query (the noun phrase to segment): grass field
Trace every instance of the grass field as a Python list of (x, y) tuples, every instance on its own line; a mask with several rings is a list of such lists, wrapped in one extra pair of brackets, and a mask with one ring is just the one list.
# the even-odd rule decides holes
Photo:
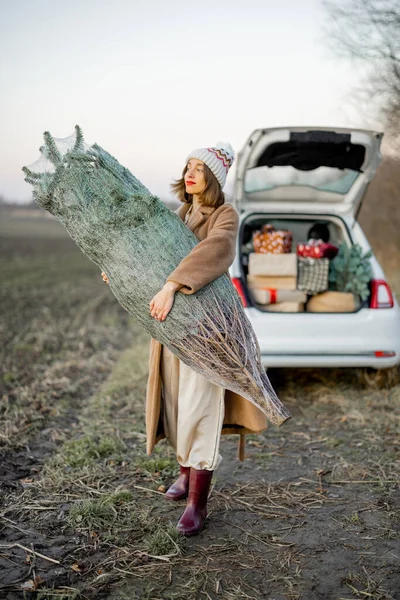
[(223, 436), (221, 444), (222, 463), (214, 475), (205, 530), (199, 535), (183, 539), (174, 529), (186, 501), (170, 502), (163, 494), (178, 473), (177, 461), (165, 440), (158, 444), (152, 456), (145, 455), (144, 401), (146, 388), (149, 337), (120, 306), (102, 280), (98, 268), (83, 256), (62, 228), (52, 218), (2, 215), (0, 229), (1, 314), (0, 511), (0, 600), (101, 599), (191, 600), (282, 599), (301, 600), (399, 599), (400, 595), (399, 427), (400, 381), (398, 369), (369, 380), (361, 369), (277, 370), (271, 373), (271, 381), (294, 417), (280, 429), (271, 427), (262, 434), (247, 436), (246, 459), (241, 463), (237, 458), (237, 437)]

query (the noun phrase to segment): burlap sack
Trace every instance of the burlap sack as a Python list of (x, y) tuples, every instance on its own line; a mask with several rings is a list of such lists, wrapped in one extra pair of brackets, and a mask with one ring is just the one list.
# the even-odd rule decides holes
[(328, 291), (311, 297), (307, 304), (306, 312), (355, 312), (359, 306), (359, 300), (352, 293), (348, 293), (332, 291)]

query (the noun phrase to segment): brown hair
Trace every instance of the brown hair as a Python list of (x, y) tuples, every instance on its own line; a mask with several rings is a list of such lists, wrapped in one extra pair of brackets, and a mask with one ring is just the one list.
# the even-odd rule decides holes
[[(218, 181), (208, 166), (204, 162), (204, 173), (206, 185), (204, 191), (199, 195), (199, 199), (202, 205), (218, 208), (220, 206), (225, 203), (225, 195)], [(188, 167), (185, 165), (181, 178), (170, 185), (170, 188), (180, 201), (184, 203), (192, 203), (193, 199), (193, 195), (186, 193), (184, 177)]]

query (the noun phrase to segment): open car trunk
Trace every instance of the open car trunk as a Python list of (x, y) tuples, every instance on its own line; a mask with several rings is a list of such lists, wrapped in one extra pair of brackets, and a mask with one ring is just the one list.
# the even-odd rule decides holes
[(373, 178), (381, 159), (380, 149), (382, 133), (372, 131), (341, 128), (293, 127), (257, 129), (251, 134), (238, 155), (234, 194), (234, 203), (239, 211), (262, 210), (272, 212), (283, 210), (290, 212), (322, 214), (327, 213), (357, 217), (364, 196), (370, 182)]
[[(241, 277), (245, 287), (248, 304), (263, 312), (282, 312), (294, 313), (299, 312), (313, 314), (315, 298), (322, 298), (321, 293), (305, 291), (298, 276), (299, 262), (300, 258), (296, 254), (297, 244), (307, 243), (311, 233), (320, 227), (329, 237), (329, 244), (338, 247), (344, 242), (351, 248), (352, 240), (344, 219), (339, 216), (326, 214), (317, 215), (303, 214), (289, 215), (284, 213), (254, 212), (244, 218), (239, 233), (239, 245)], [(253, 234), (263, 228), (267, 224), (271, 225), (276, 231), (289, 230), (292, 236), (291, 245), (286, 254), (273, 254), (271, 259), (271, 254), (255, 253)], [(317, 312), (356, 312), (364, 306), (368, 306), (369, 299), (356, 301), (353, 308), (344, 310), (339, 305), (337, 310), (327, 310), (322, 307)], [(259, 265), (263, 263), (263, 257), (267, 257), (268, 264), (276, 262), (278, 269), (268, 271), (269, 277), (265, 277), (265, 273), (260, 272)], [(310, 261), (316, 263), (324, 260), (327, 270), (330, 265), (330, 259), (325, 258)], [(329, 283), (329, 289), (334, 290), (333, 285)], [(283, 269), (278, 271), (282, 260)]]
[[(257, 129), (250, 135), (238, 156), (233, 203), (240, 212), (246, 213), (241, 228), (240, 248), (242, 276), (250, 302), (263, 312), (356, 312), (369, 301), (342, 290), (355, 289), (348, 276), (349, 270), (342, 254), (335, 264), (343, 270), (341, 285), (336, 289), (327, 282), (334, 253), (344, 240), (350, 248), (353, 242), (345, 224), (356, 220), (363, 198), (381, 160), (380, 149), (382, 132), (341, 128), (293, 127)], [(366, 288), (368, 274), (359, 257), (353, 256), (351, 265), (357, 264), (357, 289), (361, 289), (363, 297), (369, 292)], [(299, 243), (315, 246), (319, 237), (309, 231), (318, 224), (323, 227), (324, 234), (318, 252), (313, 248), (296, 248)], [(292, 234), (277, 233), (277, 230), (289, 230)]]

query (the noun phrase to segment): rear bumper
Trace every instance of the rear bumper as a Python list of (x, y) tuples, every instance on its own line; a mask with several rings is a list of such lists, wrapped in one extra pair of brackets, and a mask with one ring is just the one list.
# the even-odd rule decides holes
[(394, 357), (386, 358), (377, 358), (373, 355), (331, 354), (296, 354), (288, 354), (277, 355), (261, 354), (262, 365), (267, 368), (270, 367), (323, 367), (327, 368), (332, 367), (369, 367), (378, 369), (382, 369), (392, 367), (400, 363), (400, 355), (396, 354)]
[[(396, 303), (392, 309), (362, 309), (356, 313), (332, 313), (328, 314), (306, 313), (263, 313), (253, 308), (245, 309), (259, 342), (262, 364), (267, 367), (358, 367), (387, 368), (400, 364), (400, 310)], [(376, 356), (375, 352), (383, 354), (383, 356)], [(390, 356), (384, 355), (391, 352)]]

